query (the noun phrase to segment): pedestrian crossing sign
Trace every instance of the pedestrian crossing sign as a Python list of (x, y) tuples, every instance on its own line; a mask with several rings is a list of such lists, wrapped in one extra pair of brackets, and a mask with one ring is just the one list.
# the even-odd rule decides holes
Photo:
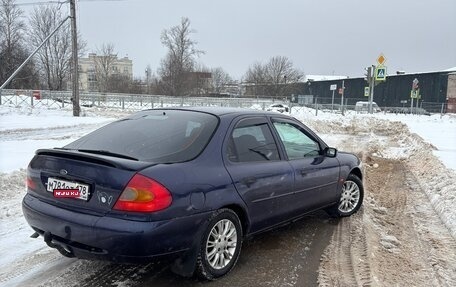
[(378, 81), (385, 81), (386, 79), (386, 67), (384, 66), (377, 66), (375, 70), (375, 80)]
[(413, 89), (412, 88), (410, 97), (413, 99), (421, 99), (420, 89)]

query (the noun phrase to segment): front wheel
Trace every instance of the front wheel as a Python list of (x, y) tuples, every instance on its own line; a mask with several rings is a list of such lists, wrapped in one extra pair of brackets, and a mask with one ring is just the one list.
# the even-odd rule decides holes
[(237, 262), (240, 253), (242, 242), (242, 230), (240, 221), (236, 213), (229, 209), (222, 209), (215, 212), (209, 220), (209, 224), (203, 236), (198, 257), (196, 272), (199, 277), (206, 280), (213, 280), (229, 273)]
[(326, 210), (328, 214), (334, 217), (344, 217), (349, 216), (357, 212), (361, 207), (364, 195), (364, 191), (363, 184), (360, 178), (353, 174), (350, 174), (345, 181), (343, 185), (340, 199), (338, 204), (331, 207)]

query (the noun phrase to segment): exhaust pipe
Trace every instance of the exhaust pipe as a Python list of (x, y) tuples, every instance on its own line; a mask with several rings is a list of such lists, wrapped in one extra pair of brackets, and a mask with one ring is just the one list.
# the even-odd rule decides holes
[(40, 234), (38, 232), (34, 232), (30, 237), (31, 238), (38, 238)]

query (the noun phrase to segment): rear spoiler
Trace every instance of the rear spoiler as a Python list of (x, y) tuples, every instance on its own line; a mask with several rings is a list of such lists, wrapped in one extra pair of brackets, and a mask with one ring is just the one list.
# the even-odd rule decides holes
[(55, 157), (66, 158), (79, 161), (91, 162), (95, 164), (118, 168), (125, 170), (138, 171), (151, 166), (156, 165), (156, 163), (151, 162), (137, 161), (121, 158), (110, 156), (86, 153), (75, 150), (67, 150), (55, 148), (53, 149), (39, 149), (35, 152), (36, 156), (48, 156)]

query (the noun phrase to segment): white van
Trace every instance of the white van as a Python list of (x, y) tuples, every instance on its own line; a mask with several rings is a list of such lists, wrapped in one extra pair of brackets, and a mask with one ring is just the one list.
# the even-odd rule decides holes
[[(357, 101), (355, 107), (355, 111), (358, 113), (367, 113), (369, 110), (369, 102), (367, 101)], [(374, 102), (372, 102), (373, 113), (374, 112), (381, 112), (381, 110), (379, 106)]]

